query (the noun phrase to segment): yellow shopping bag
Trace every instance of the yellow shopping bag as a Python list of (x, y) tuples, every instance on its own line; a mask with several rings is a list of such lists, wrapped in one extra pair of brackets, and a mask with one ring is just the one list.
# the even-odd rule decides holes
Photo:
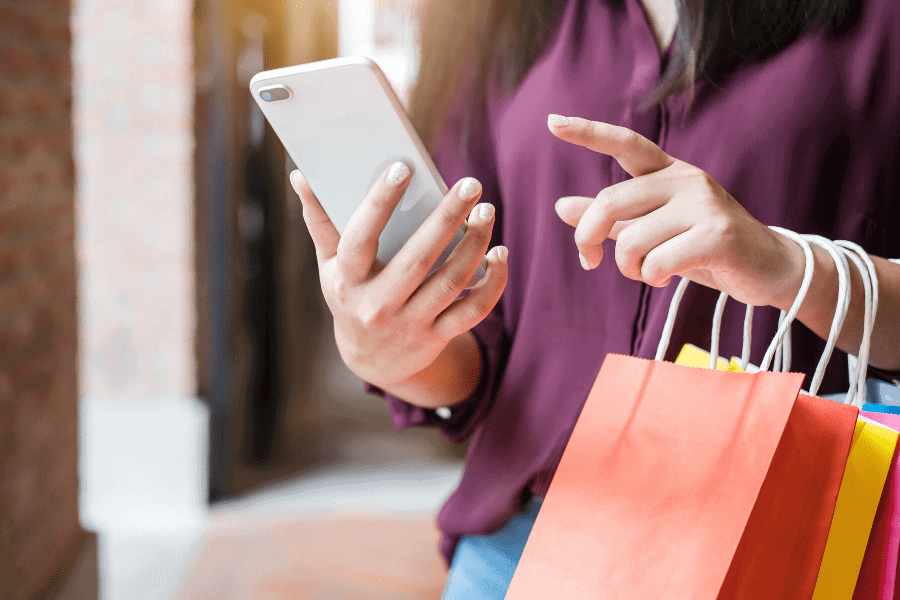
[[(679, 354), (675, 361), (676, 364), (701, 368), (708, 368), (709, 364), (709, 353), (691, 344), (685, 344)], [(733, 358), (731, 363), (720, 357), (717, 360), (716, 370), (736, 372), (744, 372)]]

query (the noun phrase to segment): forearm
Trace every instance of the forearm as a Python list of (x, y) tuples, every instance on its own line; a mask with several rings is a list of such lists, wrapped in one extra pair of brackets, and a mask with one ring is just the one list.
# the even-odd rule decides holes
[[(879, 304), (871, 341), (869, 363), (876, 367), (890, 371), (900, 369), (900, 266), (873, 255), (872, 260), (876, 269), (879, 282)], [(832, 258), (821, 247), (813, 246), (815, 269), (810, 289), (798, 313), (798, 319), (820, 337), (827, 339), (834, 316), (839, 286), (837, 271)], [(836, 344), (839, 349), (857, 355), (862, 338), (864, 326), (865, 297), (862, 276), (851, 261), (850, 265), (851, 287), (851, 299), (847, 316)]]
[(425, 408), (434, 408), (452, 405), (465, 399), (474, 392), (480, 379), (482, 366), (480, 352), (477, 341), (471, 332), (465, 332), (452, 340), (431, 365), (405, 381), (382, 389), (387, 392), (417, 406)]

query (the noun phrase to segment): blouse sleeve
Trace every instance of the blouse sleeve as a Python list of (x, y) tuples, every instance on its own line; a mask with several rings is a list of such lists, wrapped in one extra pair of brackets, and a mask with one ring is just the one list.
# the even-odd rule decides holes
[[(413, 405), (366, 382), (366, 391), (383, 396), (389, 408), (394, 426), (398, 430), (413, 426), (437, 427), (450, 441), (459, 442), (467, 438), (484, 419), (490, 410), (497, 387), (501, 366), (508, 352), (508, 337), (503, 324), (501, 301), (472, 331), (479, 346), (481, 360), (481, 376), (475, 391), (467, 398), (445, 409), (426, 409)], [(502, 206), (496, 174), (496, 166), (490, 126), (486, 110), (473, 112), (469, 126), (465, 127), (460, 98), (458, 97), (436, 145), (434, 161), (449, 188), (462, 177), (473, 176), (479, 180), (483, 187), (481, 202), (489, 202), (495, 206), (496, 214), (491, 243), (491, 247), (501, 243), (502, 219)]]

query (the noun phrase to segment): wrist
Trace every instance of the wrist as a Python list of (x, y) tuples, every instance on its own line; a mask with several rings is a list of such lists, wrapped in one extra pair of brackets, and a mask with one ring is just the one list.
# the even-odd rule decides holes
[(472, 332), (466, 332), (452, 339), (433, 362), (407, 379), (382, 388), (387, 392), (412, 404), (425, 408), (433, 408), (451, 406), (469, 397), (476, 389), (481, 377), (482, 368), (480, 350)]
[[(833, 319), (837, 304), (839, 281), (836, 267), (833, 260), (826, 250), (817, 245), (811, 245), (814, 260), (813, 269), (813, 274), (810, 286), (797, 314), (797, 320), (806, 323), (816, 323), (821, 322), (829, 325)], [(797, 250), (792, 259), (789, 293), (780, 298), (774, 306), (784, 311), (790, 310), (800, 289), (805, 269), (805, 260), (802, 249), (792, 242), (788, 242)]]
[[(806, 259), (803, 249), (794, 241), (779, 235), (777, 237), (782, 247), (782, 254), (785, 258), (781, 261), (782, 269), (775, 275), (772, 288), (773, 296), (768, 304), (782, 311), (788, 312), (795, 302), (801, 288), (806, 268)], [(811, 248), (814, 262), (813, 267), (813, 278), (804, 300), (801, 304), (800, 310), (803, 311), (809, 307), (814, 291), (813, 286), (822, 278), (823, 257), (830, 262), (830, 258), (825, 251), (813, 244)]]

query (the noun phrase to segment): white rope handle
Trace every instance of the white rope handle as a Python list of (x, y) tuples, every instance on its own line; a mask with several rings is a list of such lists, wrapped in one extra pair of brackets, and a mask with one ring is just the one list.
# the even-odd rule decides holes
[[(788, 363), (790, 359), (791, 349), (791, 324), (787, 324), (781, 345), (780, 343), (775, 352), (772, 369), (775, 372), (785, 372), (789, 367)], [(777, 329), (783, 326), (786, 316), (786, 312), (782, 310), (779, 314)]]
[(721, 292), (717, 301), (714, 313), (711, 337), (709, 365), (709, 369), (715, 370), (717, 367), (717, 363), (719, 355), (719, 345), (720, 341), (721, 325), (725, 304), (729, 297), (727, 293)]
[(685, 290), (690, 280), (682, 277), (674, 293), (669, 309), (655, 358), (658, 361), (662, 361), (668, 348), (679, 306)]
[[(863, 283), (864, 304), (863, 323), (863, 337), (865, 339), (866, 325), (871, 318), (872, 288), (872, 282), (869, 276), (869, 271), (860, 257), (852, 251), (841, 248), (846, 254), (858, 271)], [(856, 406), (855, 400), (856, 396), (859, 392), (859, 363), (852, 354), (847, 354), (847, 374), (850, 382), (844, 402)]]
[[(772, 361), (773, 355), (782, 344), (786, 331), (796, 315), (809, 290), (814, 268), (814, 260), (810, 246), (800, 235), (782, 228), (770, 226), (771, 229), (800, 245), (804, 252), (805, 263), (803, 279), (796, 298), (785, 318), (780, 324), (775, 337), (767, 350), (760, 367), (761, 371), (767, 370)], [(678, 309), (689, 280), (682, 277), (673, 295), (656, 354), (655, 360), (663, 360), (669, 345)], [(716, 348), (711, 348), (710, 357), (711, 368), (715, 368), (718, 357), (718, 340), (721, 327), (721, 320), (727, 295), (722, 291), (717, 302), (713, 325), (712, 343)], [(746, 369), (749, 359), (750, 333), (752, 326), (753, 307), (748, 305), (744, 326), (744, 342), (742, 350), (742, 368)]]
[(792, 357), (792, 329), (790, 324), (785, 331), (784, 337), (782, 341), (782, 361), (780, 371), (786, 373), (791, 371)]
[(743, 371), (747, 370), (749, 364), (751, 348), (752, 324), (754, 309), (754, 305), (747, 305), (745, 314), (744, 325), (742, 350), (740, 362), (739, 366)]
[[(871, 339), (878, 306), (878, 279), (875, 267), (868, 254), (857, 244), (844, 240), (834, 242), (845, 251), (846, 256), (852, 260), (862, 276), (865, 296), (864, 321), (864, 328), (858, 356), (851, 378), (850, 386), (845, 402), (861, 408), (866, 400), (866, 381)], [(848, 357), (848, 361), (852, 362), (852, 357)]]
[(760, 365), (760, 371), (767, 371), (777, 349), (782, 343), (786, 331), (794, 319), (808, 291), (812, 280), (814, 269), (814, 258), (809, 243), (796, 233), (776, 226), (769, 226), (772, 230), (778, 233), (800, 245), (805, 257), (804, 276), (798, 293), (784, 320), (780, 325), (775, 337), (766, 352)]
[(810, 384), (809, 394), (815, 396), (817, 394), (825, 373), (825, 369), (830, 361), (836, 342), (844, 323), (848, 310), (851, 296), (850, 291), (849, 265), (843, 251), (832, 241), (818, 235), (804, 235), (806, 240), (825, 249), (834, 261), (838, 275), (838, 295), (834, 317), (824, 351), (817, 366)]
[[(848, 248), (841, 244), (842, 249), (855, 265), (863, 281), (864, 293), (864, 312), (863, 335), (860, 345), (860, 353), (864, 355), (866, 366), (868, 361), (868, 352), (867, 348), (870, 344), (871, 332), (874, 325), (875, 312), (873, 308), (873, 303), (875, 288), (872, 283), (871, 275), (874, 271), (870, 272), (861, 255), (851, 248)], [(860, 407), (865, 403), (866, 390), (865, 381), (867, 372), (862, 369), (862, 365), (856, 356), (848, 354), (849, 388), (844, 402)]]
[[(798, 294), (788, 312), (781, 311), (778, 329), (760, 364), (760, 371), (767, 370), (774, 357), (776, 367), (789, 372), (791, 362), (790, 327), (808, 293), (814, 270), (814, 259), (810, 245), (811, 242), (824, 248), (834, 260), (838, 272), (839, 288), (835, 314), (823, 354), (814, 373), (810, 388), (811, 396), (817, 393), (847, 313), (851, 296), (848, 258), (853, 261), (863, 279), (865, 299), (864, 330), (858, 360), (848, 354), (848, 362), (851, 371), (850, 386), (845, 401), (861, 408), (865, 402), (868, 359), (878, 302), (878, 279), (875, 267), (868, 254), (857, 243), (841, 240), (834, 242), (820, 236), (810, 235), (803, 236), (777, 226), (769, 226), (773, 230), (800, 245), (805, 257), (804, 274)], [(681, 277), (672, 298), (655, 359), (663, 360), (669, 345), (678, 309), (689, 280)], [(722, 316), (728, 296), (722, 291), (716, 303), (711, 340), (709, 369), (715, 369), (717, 365)], [(747, 305), (744, 322), (744, 335), (740, 365), (746, 371), (749, 364), (754, 306)], [(888, 259), (893, 263), (900, 265), (900, 259)]]
[[(682, 278), (673, 296), (656, 355), (656, 360), (663, 360), (668, 347), (680, 303), (689, 280)], [(721, 292), (717, 301), (713, 319), (709, 368), (714, 370), (717, 365), (722, 320), (724, 309), (728, 296), (725, 292)], [(742, 368), (746, 369), (746, 363), (749, 359), (749, 352), (752, 323), (753, 305), (748, 305), (745, 317), (742, 357), (744, 364)]]

